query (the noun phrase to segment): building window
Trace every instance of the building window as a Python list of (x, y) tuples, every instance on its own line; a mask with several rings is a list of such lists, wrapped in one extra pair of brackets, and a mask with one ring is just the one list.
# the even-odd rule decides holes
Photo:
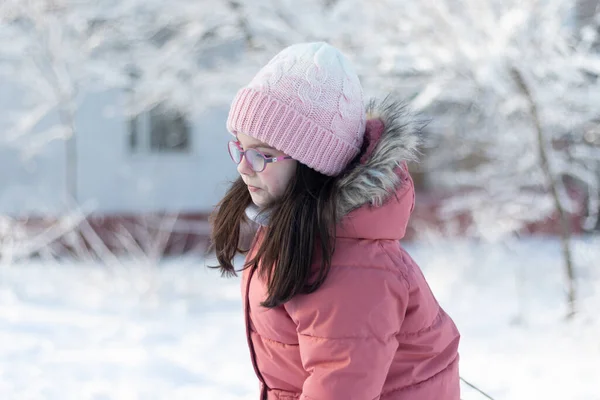
[(191, 140), (190, 125), (185, 115), (181, 113), (159, 105), (154, 107), (148, 111), (137, 115), (129, 120), (129, 148), (132, 153), (187, 153), (191, 151)]

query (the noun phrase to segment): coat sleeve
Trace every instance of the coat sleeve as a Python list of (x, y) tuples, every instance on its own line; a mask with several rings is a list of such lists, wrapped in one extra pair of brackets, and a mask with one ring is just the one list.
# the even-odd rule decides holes
[(284, 306), (296, 324), (302, 363), (309, 376), (304, 383), (300, 400), (370, 400), (379, 399), (386, 377), (398, 345), (396, 337), (405, 314), (408, 298), (408, 289), (406, 281), (390, 270), (375, 268), (362, 268), (333, 266), (324, 284), (314, 293), (296, 296)]

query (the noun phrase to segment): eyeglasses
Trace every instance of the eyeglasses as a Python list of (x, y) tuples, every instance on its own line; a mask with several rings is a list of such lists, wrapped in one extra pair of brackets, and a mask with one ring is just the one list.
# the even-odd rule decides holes
[(230, 157), (236, 164), (240, 164), (244, 156), (254, 172), (262, 172), (268, 163), (273, 163), (293, 158), (291, 156), (269, 157), (266, 156), (258, 150), (251, 148), (245, 151), (241, 149), (240, 144), (231, 140), (228, 144), (228, 149)]

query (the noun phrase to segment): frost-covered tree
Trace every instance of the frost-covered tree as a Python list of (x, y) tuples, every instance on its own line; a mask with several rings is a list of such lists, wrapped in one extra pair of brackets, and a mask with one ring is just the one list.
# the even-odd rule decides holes
[[(78, 95), (87, 78), (81, 66), (87, 64), (87, 57), (91, 49), (94, 38), (83, 34), (87, 26), (72, 15), (61, 1), (7, 1), (0, 4), (0, 39), (3, 45), (0, 51), (0, 72), (4, 81), (18, 87), (20, 96), (13, 101), (20, 106), (9, 111), (8, 117), (10, 121), (9, 128), (3, 132), (2, 144), (15, 146), (21, 149), (24, 156), (35, 154), (48, 142), (54, 140), (64, 140), (66, 145), (66, 193), (72, 197), (76, 197), (76, 151), (74, 117)], [(45, 129), (35, 129), (39, 122), (51, 115), (56, 115), (59, 122)]]
[[(383, 0), (373, 3), (368, 23), (379, 26), (381, 34), (374, 46), (383, 50), (379, 59), (380, 70), (385, 71), (383, 85), (392, 80), (416, 94), (411, 105), (434, 117), (428, 129), (436, 133), (437, 143), (428, 160), (434, 184), (452, 188), (461, 193), (446, 204), (445, 212), (468, 212), (473, 216), (477, 235), (498, 238), (519, 230), (528, 222), (543, 220), (555, 214), (559, 219), (569, 288), (570, 314), (574, 313), (575, 289), (570, 247), (569, 212), (575, 211), (575, 205), (563, 182), (570, 177), (585, 187), (592, 221), (597, 218), (599, 180), (591, 162), (600, 158), (599, 149), (583, 139), (587, 124), (600, 116), (600, 56), (593, 48), (598, 30), (591, 27), (581, 27), (576, 17), (576, 2), (564, 0), (441, 0)], [(403, 12), (383, 12), (392, 8)], [(597, 16), (589, 21), (598, 22)]]

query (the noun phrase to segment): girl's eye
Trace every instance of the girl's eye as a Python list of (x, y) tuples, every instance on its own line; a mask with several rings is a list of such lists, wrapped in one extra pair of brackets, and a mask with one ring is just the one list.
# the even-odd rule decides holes
[(273, 158), (273, 156), (269, 154), (265, 154), (264, 153), (265, 157), (269, 158)]

